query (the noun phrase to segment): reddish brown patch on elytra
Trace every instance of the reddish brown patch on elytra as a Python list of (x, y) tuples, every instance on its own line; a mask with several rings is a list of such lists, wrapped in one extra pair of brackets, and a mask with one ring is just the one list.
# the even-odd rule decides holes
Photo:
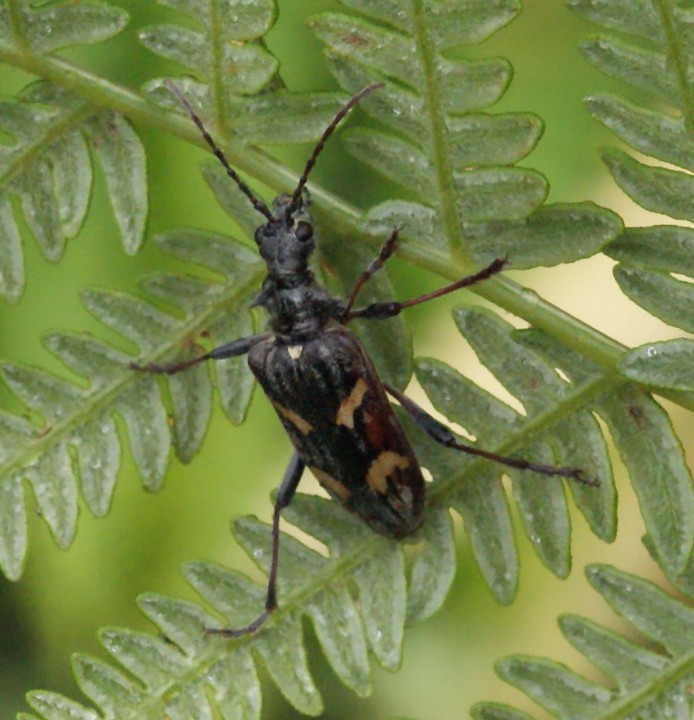
[(381, 418), (369, 412), (368, 404), (363, 409), (364, 434), (370, 447), (377, 449), (383, 448), (385, 442), (387, 425), (382, 422)]

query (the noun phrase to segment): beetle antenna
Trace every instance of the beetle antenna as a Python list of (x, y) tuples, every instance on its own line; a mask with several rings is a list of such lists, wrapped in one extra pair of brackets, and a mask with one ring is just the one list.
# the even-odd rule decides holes
[(202, 121), (182, 92), (173, 82), (167, 79), (163, 83), (168, 89), (172, 91), (193, 121), (212, 150), (215, 156), (223, 166), (228, 176), (236, 183), (239, 188), (250, 200), (255, 210), (261, 213), (271, 222), (275, 220), (271, 212), (265, 203), (254, 195), (250, 188), (239, 176), (228, 162), (223, 152), (218, 146), (215, 141), (206, 129)]
[(290, 203), (287, 209), (288, 216), (296, 210), (302, 193), (306, 185), (310, 173), (314, 166), (319, 155), (328, 139), (341, 121), (353, 107), (359, 103), (362, 99), (373, 91), (384, 87), (384, 83), (378, 82), (364, 88), (347, 101), (344, 106), (340, 109), (326, 128), (308, 160), (294, 192)]

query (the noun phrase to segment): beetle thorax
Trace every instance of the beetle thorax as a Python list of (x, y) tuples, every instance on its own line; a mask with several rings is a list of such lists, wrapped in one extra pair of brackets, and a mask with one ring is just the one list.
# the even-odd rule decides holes
[(268, 273), (260, 292), (253, 305), (265, 307), (269, 314), (272, 329), (281, 336), (291, 340), (312, 335), (321, 330), (332, 317), (330, 309), (335, 303), (316, 282), (309, 266), (309, 259), (315, 247), (312, 224), (306, 209), (309, 200), (303, 198), (297, 208), (291, 209), (291, 196), (281, 195), (274, 201), (272, 210), (273, 220), (256, 229), (255, 238), (261, 255), (266, 263)]

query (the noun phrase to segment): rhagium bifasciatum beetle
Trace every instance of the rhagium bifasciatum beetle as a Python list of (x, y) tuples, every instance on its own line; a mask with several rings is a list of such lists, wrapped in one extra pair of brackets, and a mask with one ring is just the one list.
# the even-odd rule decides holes
[(168, 84), (228, 174), (266, 221), (255, 231), (255, 240), (268, 272), (252, 305), (265, 308), (269, 316), (270, 331), (232, 341), (192, 359), (166, 364), (131, 365), (135, 370), (174, 374), (202, 362), (248, 355), (248, 365), (272, 404), (295, 449), (277, 493), (273, 511), (271, 558), (264, 610), (247, 627), (211, 629), (207, 632), (235, 638), (256, 631), (277, 607), (276, 582), (278, 569), (280, 512), (291, 502), (305, 469), (309, 468), (330, 496), (380, 534), (397, 540), (415, 534), (422, 524), (425, 505), (425, 483), (419, 463), (387, 397), (395, 399), (418, 426), (439, 444), (507, 466), (550, 476), (559, 476), (594, 485), (578, 468), (558, 467), (500, 455), (460, 441), (449, 429), (397, 389), (381, 381), (365, 349), (348, 327), (355, 318), (381, 320), (395, 316), (405, 309), (486, 280), (503, 270), (508, 260), (498, 258), (479, 271), (429, 293), (401, 302), (377, 302), (361, 307), (355, 306), (360, 290), (396, 251), (399, 229), (394, 229), (375, 259), (358, 278), (346, 300), (331, 297), (317, 282), (308, 264), (315, 247), (306, 189), (309, 175), (325, 143), (349, 110), (382, 84), (369, 85), (352, 97), (337, 113), (314, 148), (293, 193), (279, 195), (269, 208), (236, 173), (185, 97), (173, 83)]

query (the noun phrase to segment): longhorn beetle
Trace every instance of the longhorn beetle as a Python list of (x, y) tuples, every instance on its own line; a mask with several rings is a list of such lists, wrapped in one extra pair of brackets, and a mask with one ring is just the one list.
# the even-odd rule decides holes
[(354, 318), (380, 320), (396, 316), (404, 309), (488, 279), (502, 270), (508, 260), (496, 259), (485, 268), (433, 292), (402, 302), (379, 302), (353, 309), (361, 288), (395, 252), (399, 231), (395, 228), (378, 255), (356, 281), (346, 302), (329, 296), (316, 281), (308, 263), (315, 246), (305, 183), (325, 143), (352, 107), (383, 84), (373, 84), (359, 91), (339, 110), (316, 145), (292, 194), (280, 194), (269, 209), (237, 174), (178, 87), (167, 82), (230, 177), (267, 221), (255, 230), (255, 239), (268, 273), (252, 305), (264, 307), (269, 315), (271, 331), (235, 340), (192, 359), (166, 364), (131, 365), (135, 370), (173, 374), (209, 359), (218, 360), (247, 354), (249, 366), (276, 411), (295, 449), (278, 491), (273, 509), (271, 559), (264, 611), (246, 627), (211, 629), (207, 632), (235, 638), (256, 631), (277, 607), (276, 584), (278, 566), (280, 513), (291, 501), (307, 466), (330, 496), (383, 536), (400, 539), (414, 534), (422, 524), (425, 501), (425, 482), (418, 462), (387, 397), (395, 398), (416, 424), (440, 444), (508, 466), (551, 476), (562, 476), (593, 485), (577, 468), (552, 466), (500, 455), (461, 443), (451, 431), (398, 390), (381, 381), (363, 345), (347, 327)]

